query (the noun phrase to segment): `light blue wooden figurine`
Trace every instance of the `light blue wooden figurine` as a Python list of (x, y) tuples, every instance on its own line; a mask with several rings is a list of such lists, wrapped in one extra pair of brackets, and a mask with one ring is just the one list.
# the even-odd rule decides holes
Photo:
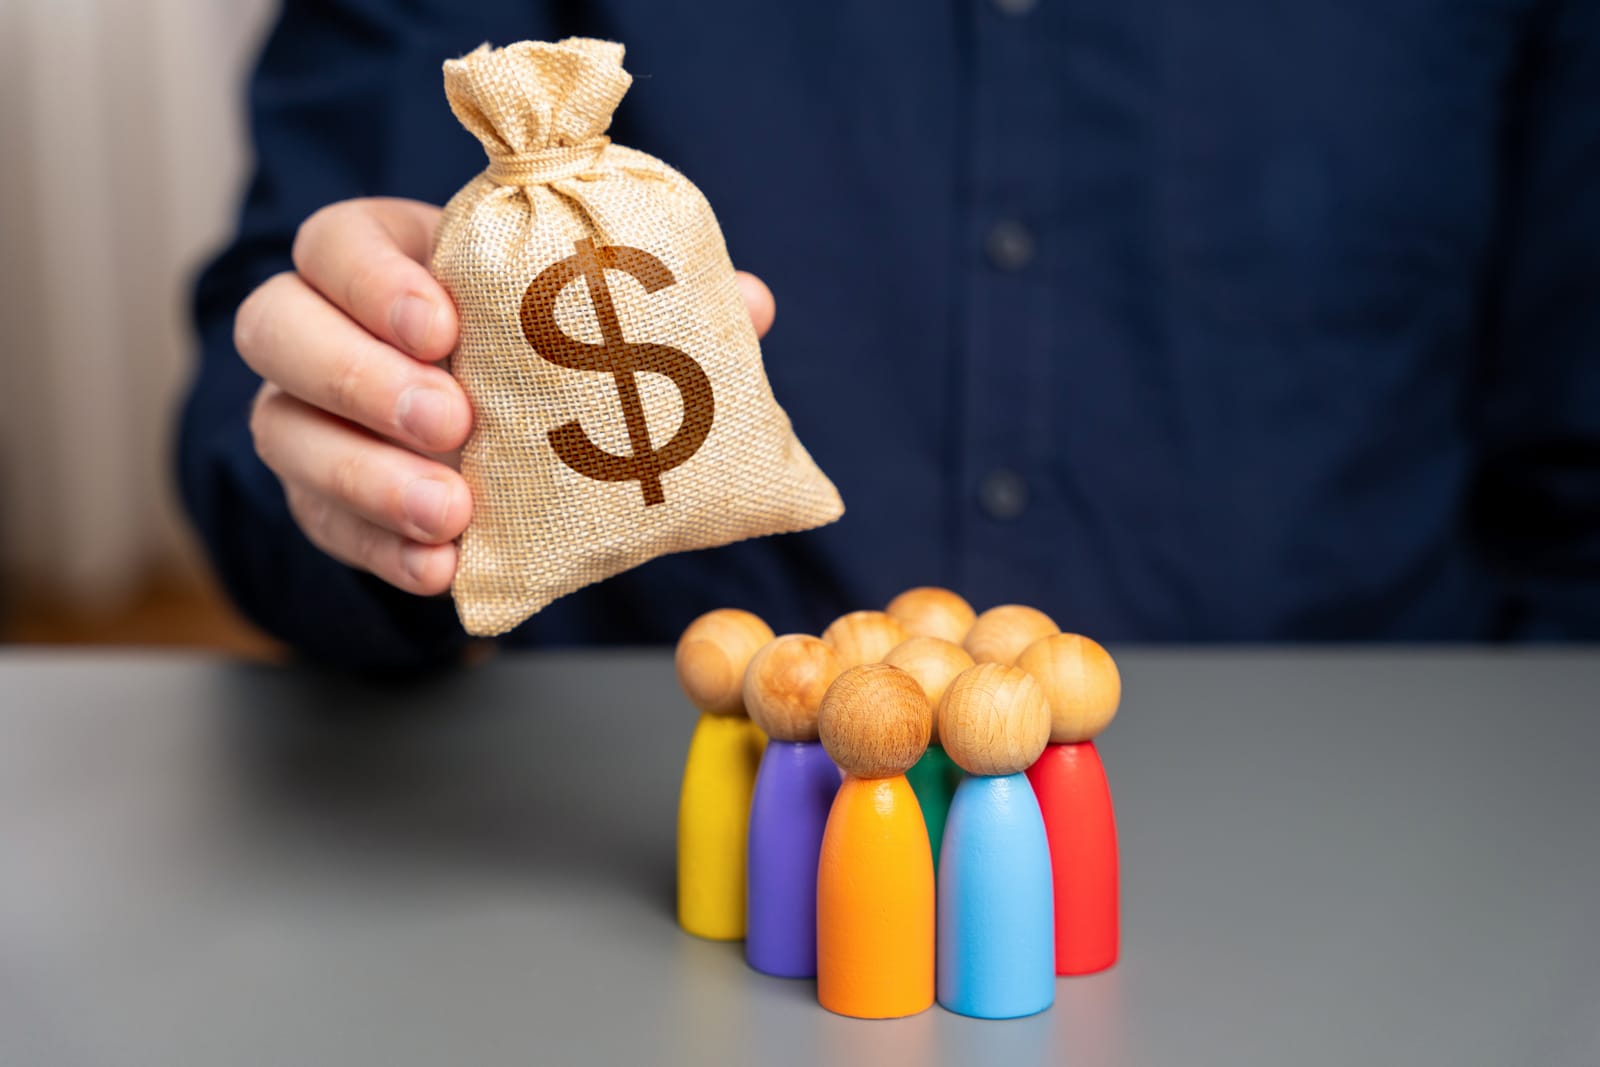
[(986, 662), (963, 672), (949, 685), (939, 706), (939, 732), (947, 753), (969, 774), (956, 790), (945, 825), (937, 889), (937, 999), (947, 1010), (972, 1017), (998, 1019), (1026, 1016), (1045, 1010), (1053, 1003), (1055, 986), (1052, 882), (1049, 847), (1040, 808), (1024, 771), (1039, 757), (1048, 742), (1051, 720), (1041, 687), (1020, 668)]

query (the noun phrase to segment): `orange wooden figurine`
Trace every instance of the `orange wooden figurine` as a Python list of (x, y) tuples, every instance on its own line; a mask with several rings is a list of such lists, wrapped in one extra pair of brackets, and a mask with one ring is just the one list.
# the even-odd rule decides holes
[(1012, 666), (1022, 651), (1039, 638), (1060, 632), (1059, 626), (1046, 614), (1031, 607), (1013, 604), (994, 607), (978, 615), (964, 640), (964, 647), (977, 663), (994, 662)]
[(742, 694), (745, 669), (757, 650), (774, 638), (771, 629), (753, 613), (721, 608), (699, 617), (686, 629), (677, 646), (675, 662), (680, 686), (701, 713), (688, 751), (681, 790), (678, 824), (678, 919), (684, 931), (713, 940), (738, 940), (746, 935), (746, 855), (748, 816), (762, 747), (745, 711)]
[(1091, 639), (1073, 634), (1058, 634), (1036, 641), (1023, 652), (1016, 664), (1039, 681), (1051, 711), (1051, 743), (1028, 773), (1044, 818), (1052, 859), (1055, 914), (1056, 972), (1062, 975), (1083, 975), (1103, 970), (1115, 964), (1119, 953), (1119, 865), (1114, 810), (1107, 778), (1093, 739), (1112, 721), (1120, 702), (1121, 684), (1117, 666), (1104, 648)]
[(932, 1005), (935, 991), (935, 888), (932, 858), (922, 814), (904, 772), (922, 756), (931, 732), (932, 709), (920, 684), (905, 671), (883, 664), (869, 664), (843, 671), (826, 693), (819, 712), (819, 731), (824, 748), (845, 773), (825, 827), (817, 876), (817, 992), (820, 1005), (842, 1015), (863, 1018), (894, 1018), (919, 1013)]

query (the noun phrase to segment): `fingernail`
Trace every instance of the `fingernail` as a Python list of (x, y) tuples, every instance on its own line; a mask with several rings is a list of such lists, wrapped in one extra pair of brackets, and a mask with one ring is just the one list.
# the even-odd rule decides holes
[(432, 551), (430, 547), (413, 542), (409, 542), (401, 547), (401, 564), (406, 573), (414, 582), (421, 583), (424, 579), (428, 561)]
[(417, 385), (405, 391), (397, 403), (396, 417), (400, 426), (417, 444), (430, 449), (441, 446), (449, 436), (450, 399), (439, 390)]
[(425, 535), (436, 536), (443, 531), (452, 494), (446, 485), (433, 479), (419, 478), (409, 482), (403, 493), (403, 507), (410, 522)]
[(392, 325), (397, 336), (405, 347), (414, 353), (420, 352), (430, 336), (437, 309), (433, 302), (414, 294), (409, 294), (396, 302), (392, 310)]

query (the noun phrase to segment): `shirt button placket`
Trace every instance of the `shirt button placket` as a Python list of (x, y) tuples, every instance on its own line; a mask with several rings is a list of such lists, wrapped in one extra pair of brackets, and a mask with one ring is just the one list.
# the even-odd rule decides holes
[(982, 0), (989, 10), (978, 12), (971, 134), (971, 206), (965, 323), (966, 370), (962, 390), (966, 438), (961, 482), (962, 576), (995, 597), (1017, 598), (1058, 583), (1040, 571), (1040, 560), (1049, 555), (1051, 494), (1042, 474), (1039, 432), (1047, 376), (1040, 372), (1053, 304), (1044, 294), (1054, 256), (1051, 206), (1054, 174), (1051, 152), (1053, 103), (1037, 89), (1055, 60), (1050, 39), (1059, 29), (1042, 24), (1037, 0)]

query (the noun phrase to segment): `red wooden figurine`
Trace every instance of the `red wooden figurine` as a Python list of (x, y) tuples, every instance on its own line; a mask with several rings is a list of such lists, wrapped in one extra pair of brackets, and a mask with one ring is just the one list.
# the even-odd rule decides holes
[(1055, 910), (1056, 972), (1060, 975), (1087, 975), (1112, 967), (1119, 955), (1119, 867), (1114, 811), (1108, 781), (1093, 740), (1109, 723), (1117, 711), (1121, 693), (1120, 675), (1110, 655), (1095, 641), (1078, 635), (1062, 633), (1041, 638), (1027, 647), (1015, 662), (1040, 682), (1051, 710), (1051, 743), (1028, 773), (1043, 815), (1051, 852)]

